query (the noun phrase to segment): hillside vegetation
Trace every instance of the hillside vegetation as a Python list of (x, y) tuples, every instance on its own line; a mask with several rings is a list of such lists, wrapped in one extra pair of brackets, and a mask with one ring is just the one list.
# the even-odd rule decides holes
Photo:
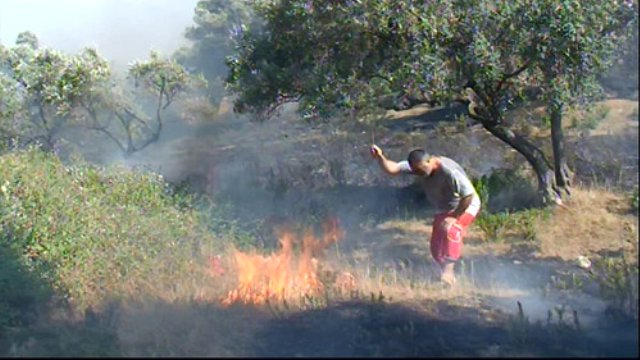
[[(191, 283), (197, 261), (205, 248), (212, 245), (213, 236), (201, 225), (198, 213), (191, 209), (189, 197), (172, 192), (174, 188), (163, 180), (162, 176), (147, 172), (114, 167), (102, 168), (83, 163), (63, 164), (56, 156), (34, 149), (5, 154), (0, 157), (0, 223), (2, 227), (0, 247), (2, 256), (0, 279), (0, 308), (4, 310), (0, 319), (0, 324), (7, 325), (21, 324), (28, 320), (25, 316), (50, 295), (55, 295), (70, 304), (74, 310), (82, 311), (91, 306), (98, 306), (107, 299), (143, 296), (158, 296), (168, 299), (178, 297), (186, 279)], [(30, 278), (30, 283), (24, 281), (24, 277)]]

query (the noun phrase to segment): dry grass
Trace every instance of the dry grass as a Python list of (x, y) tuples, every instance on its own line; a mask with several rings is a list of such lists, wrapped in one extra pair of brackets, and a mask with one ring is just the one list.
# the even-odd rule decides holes
[(538, 238), (541, 243), (541, 255), (559, 257), (565, 260), (573, 260), (580, 255), (592, 254), (605, 250), (615, 251), (620, 249), (627, 251), (633, 248), (632, 244), (638, 240), (637, 218), (630, 214), (630, 207), (626, 196), (602, 189), (595, 188), (575, 188), (571, 200), (567, 203), (568, 209), (557, 207), (551, 219), (541, 222), (538, 226)]
[[(607, 106), (610, 110), (605, 118), (591, 133), (591, 135), (616, 135), (625, 134), (631, 131), (638, 132), (638, 124), (637, 115), (638, 103), (637, 101), (622, 99), (611, 99), (602, 102), (603, 105)], [(636, 119), (633, 119), (632, 115), (635, 111), (636, 115)]]
[(400, 120), (409, 117), (423, 115), (433, 110), (426, 104), (422, 104), (414, 107), (410, 109), (400, 111), (392, 110), (388, 110), (386, 113), (386, 117), (393, 120)]
[(398, 231), (402, 232), (413, 233), (417, 235), (429, 236), (432, 230), (432, 226), (420, 221), (389, 220), (378, 225), (376, 228), (382, 230)]

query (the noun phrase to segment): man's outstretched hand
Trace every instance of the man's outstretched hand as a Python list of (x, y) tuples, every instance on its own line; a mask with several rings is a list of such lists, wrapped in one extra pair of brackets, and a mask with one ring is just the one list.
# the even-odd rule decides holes
[(370, 153), (373, 158), (376, 159), (380, 158), (382, 155), (382, 151), (377, 145), (373, 144), (372, 144), (370, 148)]

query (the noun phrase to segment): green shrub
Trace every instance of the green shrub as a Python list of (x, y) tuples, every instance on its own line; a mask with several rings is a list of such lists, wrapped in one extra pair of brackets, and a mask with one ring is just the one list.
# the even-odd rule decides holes
[(21, 269), (37, 276), (39, 280), (67, 298), (79, 311), (110, 295), (115, 298), (133, 293), (158, 293), (172, 288), (177, 276), (191, 273), (203, 245), (212, 243), (212, 238), (201, 223), (199, 214), (190, 206), (190, 198), (176, 192), (157, 174), (118, 168), (100, 168), (82, 163), (66, 166), (54, 156), (34, 149), (5, 154), (0, 159), (0, 249), (16, 256), (15, 262)]
[(503, 168), (501, 169), (496, 169), (489, 175), (483, 175), (482, 177), (472, 179), (473, 184), (481, 199), (484, 209), (493, 212), (503, 211), (507, 210), (511, 211), (518, 210), (532, 206), (535, 202), (535, 191), (529, 179), (522, 175), (518, 169), (511, 169)]
[(207, 228), (219, 238), (215, 251), (219, 252), (223, 251), (226, 244), (231, 244), (237, 249), (245, 251), (249, 249), (261, 249), (264, 244), (259, 244), (257, 240), (261, 237), (257, 234), (261, 229), (262, 223), (258, 221), (251, 223), (245, 223), (233, 218), (232, 206), (227, 203), (214, 204), (204, 199), (199, 206), (206, 218)]
[(592, 277), (599, 285), (602, 296), (611, 303), (611, 308), (618, 314), (638, 318), (638, 262), (629, 261), (623, 256), (620, 257), (605, 257), (595, 260), (593, 266)]
[(636, 187), (631, 194), (630, 201), (629, 199), (630, 203), (631, 210), (637, 213), (639, 209), (639, 192), (638, 187)]
[(487, 213), (481, 213), (475, 221), (475, 225), (481, 230), (485, 241), (503, 242), (503, 233), (510, 227), (511, 218), (509, 212), (500, 212), (495, 214)]
[(471, 180), (474, 187), (476, 191), (480, 198), (482, 204), (488, 204), (489, 199), (490, 195), (489, 182), (489, 177), (485, 175), (481, 176), (483, 177), (478, 178), (474, 178)]
[(15, 255), (9, 250), (7, 246), (1, 246), (0, 251), (0, 332), (2, 328), (6, 326), (19, 326), (26, 325), (35, 320), (31, 315), (37, 312), (37, 305), (48, 299), (51, 294), (50, 289), (39, 279), (32, 274), (17, 260)]
[(533, 241), (536, 239), (537, 231), (537, 221), (539, 218), (548, 219), (552, 213), (546, 208), (544, 209), (528, 209), (512, 213), (511, 223), (512, 229), (523, 236), (526, 241)]
[[(536, 220), (541, 216), (549, 216), (548, 210), (540, 209), (515, 209), (502, 199), (502, 204), (497, 205), (495, 200), (501, 193), (510, 191), (515, 193), (527, 191), (526, 187), (529, 183), (518, 174), (515, 170), (505, 169), (500, 169), (495, 171), (490, 175), (472, 179), (472, 182), (483, 204), (483, 208), (474, 223), (482, 232), (485, 241), (495, 241), (502, 242), (504, 233), (511, 230), (519, 234), (523, 235), (525, 239), (531, 241), (535, 239), (536, 235)], [(499, 208), (499, 211), (494, 211), (493, 208)]]

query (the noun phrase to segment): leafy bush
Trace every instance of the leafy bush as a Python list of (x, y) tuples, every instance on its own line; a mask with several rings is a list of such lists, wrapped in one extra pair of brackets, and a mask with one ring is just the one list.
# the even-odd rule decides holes
[(227, 203), (213, 204), (204, 198), (200, 203), (199, 207), (206, 216), (207, 227), (212, 233), (217, 234), (221, 241), (217, 242), (217, 247), (215, 250), (219, 252), (223, 251), (226, 244), (231, 244), (237, 249), (245, 251), (249, 249), (260, 250), (264, 247), (264, 244), (259, 244), (258, 239), (261, 237), (257, 234), (261, 229), (261, 223), (257, 221), (252, 223), (244, 223), (236, 219), (231, 218), (233, 214), (231, 206)]
[(598, 283), (602, 296), (611, 302), (611, 309), (618, 315), (630, 316), (637, 319), (638, 315), (638, 263), (633, 261), (629, 261), (623, 256), (619, 257), (605, 257), (595, 260), (591, 274), (592, 278)]
[(529, 179), (521, 174), (520, 169), (496, 169), (489, 175), (483, 175), (482, 177), (472, 179), (473, 184), (481, 199), (484, 209), (491, 212), (506, 211), (515, 211), (528, 208), (532, 206), (536, 203), (536, 193)]
[(601, 121), (605, 119), (609, 112), (610, 108), (603, 104), (601, 104), (596, 106), (588, 112), (584, 120), (584, 124), (587, 128), (591, 129), (595, 129)]
[(536, 230), (537, 226), (536, 225), (539, 218), (548, 219), (551, 215), (549, 209), (544, 208), (542, 209), (528, 209), (512, 213), (511, 225), (516, 232), (523, 235), (525, 240), (532, 241), (536, 239), (537, 232)]
[(13, 255), (6, 246), (0, 246), (0, 290), (0, 329), (5, 326), (18, 326), (28, 324), (35, 320), (32, 315), (37, 312), (37, 306), (51, 295), (50, 290), (43, 282), (36, 278), (29, 272), (25, 268)]
[(639, 209), (639, 191), (637, 186), (633, 191), (630, 198), (630, 204), (632, 211), (633, 211), (637, 213)]
[[(514, 170), (506, 169), (499, 169), (490, 175), (472, 179), (473, 184), (483, 204), (483, 208), (474, 223), (483, 233), (485, 241), (502, 241), (505, 232), (512, 231), (523, 235), (526, 240), (533, 241), (536, 236), (536, 220), (541, 216), (549, 216), (548, 211), (541, 209), (517, 209), (504, 199), (498, 198), (503, 194), (525, 192), (529, 183)], [(495, 211), (496, 207), (500, 211)]]
[(495, 214), (487, 213), (481, 213), (475, 221), (475, 225), (483, 231), (484, 241), (491, 241), (502, 242), (504, 233), (510, 226), (511, 219), (509, 212), (500, 212)]
[[(197, 258), (204, 246), (214, 241), (201, 224), (198, 213), (189, 205), (190, 201), (184, 194), (176, 193), (159, 175), (117, 168), (100, 168), (82, 163), (66, 166), (54, 156), (35, 149), (29, 149), (0, 156), (0, 250), (15, 255), (16, 267), (20, 267), (69, 300), (77, 309), (81, 310), (108, 296), (117, 297), (136, 293), (159, 294), (171, 290), (177, 276), (191, 274)], [(2, 273), (8, 271), (3, 264)]]
[(485, 175), (481, 176), (483, 177), (477, 178), (473, 178), (472, 183), (476, 191), (480, 198), (482, 204), (488, 204), (489, 199), (490, 195), (489, 182), (489, 177)]

